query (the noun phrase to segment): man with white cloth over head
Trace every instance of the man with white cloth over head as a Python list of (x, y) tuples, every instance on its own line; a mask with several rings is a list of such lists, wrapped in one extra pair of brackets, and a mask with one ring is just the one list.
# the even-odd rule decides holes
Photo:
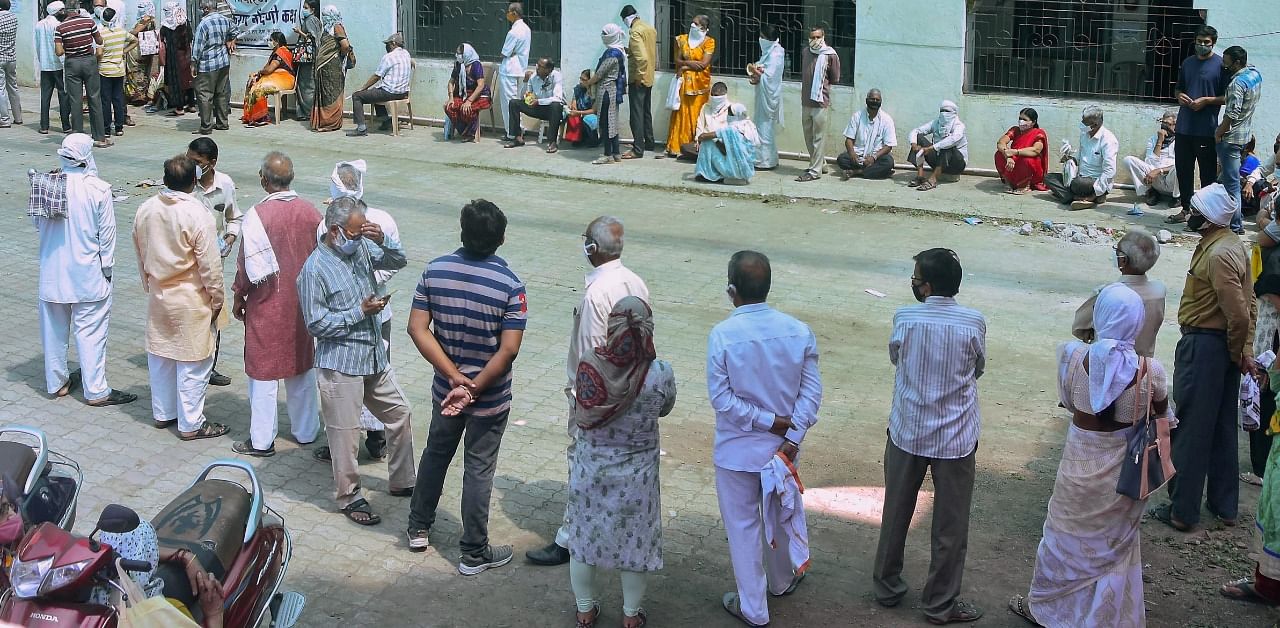
[[(77, 133), (66, 136), (59, 151), (61, 173), (35, 176), (64, 182), (64, 190), (59, 195), (56, 185), (32, 218), (40, 237), (39, 255), (38, 303), (47, 392), (56, 397), (64, 397), (83, 384), (85, 401), (91, 406), (106, 406), (133, 402), (137, 395), (111, 389), (106, 378), (106, 344), (111, 303), (116, 227), (111, 186), (97, 176), (97, 169), (92, 154), (93, 141), (88, 135)], [(69, 373), (66, 356), (70, 332), (73, 328), (81, 369)], [(53, 203), (65, 208), (65, 217), (61, 217), (46, 210)]]
[(529, 59), (531, 42), (531, 30), (524, 21), (523, 5), (519, 2), (511, 2), (508, 7), (505, 18), (512, 24), (501, 49), (502, 60), (497, 71), (498, 94), (494, 102), (499, 103), (503, 116), (504, 139), (509, 141), (516, 138), (509, 137), (510, 121), (510, 112), (507, 104), (519, 96), (519, 85), (524, 78)]
[[(762, 469), (779, 453), (795, 466), (804, 434), (817, 422), (822, 393), (816, 338), (807, 325), (766, 305), (772, 274), (767, 256), (754, 251), (740, 251), (732, 256), (728, 268), (728, 295), (736, 307), (731, 316), (714, 327), (708, 339), (706, 372), (709, 398), (716, 415), (714, 458), (718, 501), (727, 536), (737, 588), (721, 598), (725, 610), (751, 627), (769, 624), (766, 590), (776, 597), (792, 593), (808, 571), (796, 571), (789, 543), (770, 548), (764, 541)], [(770, 535), (773, 539), (789, 535), (779, 519)]]
[(782, 80), (785, 69), (785, 50), (779, 42), (779, 34), (776, 26), (766, 23), (761, 26), (759, 36), (761, 58), (755, 63), (748, 66), (750, 81), (755, 87), (755, 106), (753, 118), (760, 140), (755, 157), (755, 169), (768, 170), (778, 167), (778, 153), (775, 138), (775, 127), (783, 126)]
[[(945, 100), (940, 103), (938, 116), (934, 120), (914, 129), (909, 135), (911, 145), (908, 161), (917, 167), (917, 177), (908, 185), (924, 192), (937, 188), (939, 174), (958, 175), (963, 173), (967, 164), (968, 150), (965, 124), (958, 117), (958, 107), (953, 101)], [(926, 165), (931, 168), (931, 174), (926, 179), (924, 171)]]
[(305, 445), (316, 441), (319, 429), (319, 397), (314, 360), (314, 342), (303, 319), (296, 285), (298, 273), (318, 243), (317, 228), (323, 220), (316, 207), (290, 188), (295, 175), (292, 160), (281, 152), (270, 152), (263, 161), (259, 171), (261, 187), (268, 194), (244, 216), (241, 227), (242, 242), (236, 260), (233, 314), (245, 324), (244, 364), (249, 380), (250, 420), (250, 439), (232, 444), (234, 453), (263, 457), (274, 455), (277, 431), (277, 398), (281, 379), (285, 384), (291, 429), (297, 443)]

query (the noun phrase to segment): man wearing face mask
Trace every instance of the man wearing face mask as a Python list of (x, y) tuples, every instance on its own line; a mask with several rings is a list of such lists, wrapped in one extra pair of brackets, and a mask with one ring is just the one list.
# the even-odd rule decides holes
[[(1136, 339), (1134, 349), (1139, 356), (1154, 357), (1157, 334), (1164, 320), (1167, 289), (1161, 281), (1148, 278), (1147, 273), (1160, 257), (1160, 245), (1150, 233), (1140, 228), (1131, 228), (1117, 243), (1113, 252), (1116, 266), (1121, 274), (1115, 283), (1123, 283), (1142, 298), (1145, 314), (1144, 321)], [(1091, 342), (1095, 339), (1094, 316), (1095, 306), (1102, 288), (1098, 289), (1076, 312), (1072, 328), (1072, 335), (1085, 342)]]
[(905, 544), (925, 472), (930, 473), (935, 492), (929, 576), (922, 593), (924, 613), (932, 624), (974, 621), (982, 616), (982, 610), (959, 599), (965, 560), (980, 427), (977, 381), (985, 372), (986, 320), (979, 311), (958, 305), (956, 298), (964, 273), (955, 251), (936, 247), (917, 254), (910, 287), (919, 305), (904, 306), (895, 312), (888, 354), (896, 372), (884, 462), (885, 492), (882, 524), (872, 577), (876, 601), (889, 608), (898, 605), (910, 589), (902, 576)]
[[(231, 253), (240, 233), (243, 215), (236, 202), (236, 187), (230, 176), (216, 169), (219, 152), (218, 146), (210, 137), (200, 137), (190, 143), (186, 154), (196, 165), (197, 183), (192, 193), (213, 215), (217, 231), (217, 248), (221, 258), (225, 259)], [(218, 348), (215, 352), (209, 383), (215, 386), (226, 386), (230, 384), (230, 378), (218, 372), (216, 366), (220, 351), (220, 334), (217, 335), (216, 344)]]
[[(941, 102), (937, 118), (913, 130), (910, 135), (911, 141), (911, 150), (907, 160), (917, 167), (917, 177), (909, 185), (921, 191), (936, 189), (940, 174), (958, 175), (963, 173), (968, 157), (966, 129), (964, 124), (958, 117), (958, 107), (953, 101), (945, 100)], [(931, 175), (926, 178), (923, 171), (927, 164), (931, 169)]]
[[(595, 347), (604, 346), (608, 337), (608, 319), (615, 303), (631, 295), (650, 303), (649, 291), (644, 281), (621, 262), (624, 242), (624, 226), (618, 218), (606, 215), (598, 217), (589, 224), (583, 234), (583, 253), (593, 269), (586, 277), (586, 284), (582, 300), (574, 310), (574, 321), (566, 364), (567, 382), (564, 390), (569, 402), (569, 416), (573, 413), (576, 397), (577, 366)], [(526, 557), (532, 564), (549, 566), (567, 563), (570, 557), (568, 548), (569, 542), (567, 521), (557, 530), (555, 541), (545, 547), (527, 552)], [(568, 460), (572, 462), (579, 430), (576, 421), (568, 420)]]
[(1241, 205), (1241, 179), (1240, 168), (1245, 146), (1250, 142), (1252, 135), (1252, 124), (1254, 111), (1261, 97), (1262, 77), (1259, 71), (1247, 62), (1247, 52), (1241, 46), (1233, 46), (1223, 51), (1223, 75), (1231, 77), (1225, 93), (1224, 116), (1215, 133), (1217, 157), (1221, 168), (1217, 181), (1224, 186), (1234, 202), (1235, 212), (1230, 228), (1239, 235), (1243, 233)]
[(302, 317), (297, 289), (297, 278), (304, 264), (317, 245), (316, 231), (323, 219), (315, 206), (290, 189), (294, 174), (292, 160), (281, 152), (270, 152), (260, 166), (260, 183), (267, 196), (246, 213), (243, 229), (244, 239), (236, 259), (233, 315), (245, 325), (244, 360), (250, 405), (250, 438), (233, 443), (232, 450), (237, 454), (265, 457), (274, 455), (277, 432), (277, 398), (281, 379), (286, 389), (288, 412), (292, 434), (298, 444), (309, 444), (316, 439), (319, 428), (319, 401), (314, 363), (314, 342)]
[(511, 25), (501, 51), (502, 60), (497, 73), (498, 101), (503, 115), (504, 141), (515, 140), (510, 134), (511, 114), (506, 104), (519, 97), (519, 85), (525, 74), (529, 59), (531, 42), (531, 30), (523, 19), (523, 5), (519, 2), (513, 2), (508, 5), (506, 18)]
[(867, 179), (888, 179), (892, 174), (894, 163), (891, 152), (896, 145), (896, 128), (892, 117), (881, 110), (882, 95), (879, 89), (870, 89), (865, 98), (866, 109), (855, 112), (845, 130), (845, 151), (838, 156), (837, 163), (845, 180), (858, 176)]
[(1064, 173), (1050, 173), (1045, 176), (1045, 184), (1053, 196), (1062, 204), (1069, 205), (1071, 210), (1094, 208), (1107, 201), (1107, 196), (1113, 185), (1117, 167), (1118, 141), (1109, 129), (1103, 126), (1104, 115), (1101, 109), (1095, 106), (1087, 106), (1082, 113), (1078, 156), (1069, 151), (1062, 156), (1062, 162), (1072, 164), (1068, 171), (1074, 170), (1075, 176), (1068, 182)]
[(655, 151), (651, 99), (657, 59), (657, 33), (654, 27), (640, 18), (634, 6), (629, 4), (622, 8), (620, 15), (629, 30), (627, 54), (628, 99), (630, 110), (629, 118), (633, 141), (631, 150), (622, 159), (642, 158), (645, 151)]
[[(834, 49), (826, 44), (824, 27), (814, 27), (809, 34), (809, 45), (803, 54), (802, 82), (801, 89), (803, 131), (810, 160), (808, 168), (796, 180), (802, 182), (817, 180), (826, 170), (825, 147), (831, 100), (831, 85), (839, 82), (841, 69), (840, 60)], [(892, 137), (892, 123), (890, 119), (890, 134)], [(879, 97), (877, 92), (877, 110), (879, 106)]]
[[(762, 24), (759, 35), (761, 54), (759, 61), (748, 66), (749, 81), (756, 86), (755, 108), (752, 117), (760, 139), (755, 156), (755, 168), (759, 170), (772, 170), (778, 166), (778, 152), (775, 140), (775, 128), (783, 124), (782, 76), (785, 71), (785, 51), (779, 41), (778, 28), (771, 24)], [(836, 59), (838, 72), (838, 57), (831, 57)]]
[(716, 140), (716, 132), (726, 127), (728, 123), (731, 104), (727, 95), (728, 87), (724, 82), (717, 82), (712, 88), (709, 100), (698, 115), (693, 141), (682, 145), (680, 158), (684, 160), (696, 161), (703, 142)]
[(1173, 379), (1177, 426), (1171, 433), (1172, 461), (1178, 473), (1169, 484), (1170, 503), (1151, 510), (1153, 517), (1184, 533), (1193, 529), (1200, 521), (1201, 503), (1228, 527), (1237, 524), (1239, 484), (1237, 479), (1238, 393), (1241, 376), (1258, 377), (1258, 368), (1252, 356), (1253, 327), (1256, 310), (1248, 250), (1228, 226), (1236, 209), (1224, 186), (1216, 183), (1201, 189), (1191, 199), (1192, 213), (1186, 224), (1202, 234), (1192, 257), (1177, 315), (1182, 334), (1176, 349)]
[(1197, 163), (1199, 167), (1199, 179), (1201, 187), (1207, 186), (1215, 180), (1217, 171), (1217, 156), (1214, 144), (1214, 133), (1221, 107), (1225, 103), (1222, 58), (1212, 50), (1218, 38), (1217, 29), (1204, 24), (1196, 31), (1194, 53), (1185, 59), (1180, 67), (1174, 93), (1180, 106), (1175, 130), (1176, 138), (1174, 156), (1181, 207), (1181, 212), (1166, 219), (1170, 223), (1184, 223), (1190, 213), (1190, 204), (1194, 189), (1194, 176)]
[(1153, 207), (1159, 202), (1161, 195), (1170, 197), (1170, 207), (1177, 204), (1180, 191), (1177, 183), (1175, 130), (1177, 113), (1173, 111), (1167, 111), (1160, 117), (1160, 126), (1154, 135), (1148, 141), (1145, 159), (1131, 155), (1125, 157), (1124, 162), (1130, 172), (1137, 196), (1145, 196), (1146, 203)]

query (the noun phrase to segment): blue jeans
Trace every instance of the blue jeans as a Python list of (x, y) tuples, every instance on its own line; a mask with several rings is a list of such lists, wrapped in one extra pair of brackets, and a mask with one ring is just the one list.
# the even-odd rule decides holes
[(1241, 182), (1240, 171), (1243, 149), (1243, 145), (1224, 142), (1217, 142), (1216, 147), (1217, 156), (1220, 172), (1217, 182), (1222, 184), (1235, 203), (1236, 211), (1231, 221), (1230, 226), (1232, 230), (1238, 232), (1242, 230), (1241, 192)]

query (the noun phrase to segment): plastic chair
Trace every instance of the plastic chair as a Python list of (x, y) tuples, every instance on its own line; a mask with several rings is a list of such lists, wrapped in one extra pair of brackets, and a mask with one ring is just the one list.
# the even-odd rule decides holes
[(296, 89), (282, 90), (274, 94), (268, 94), (268, 105), (271, 106), (271, 99), (274, 98), (275, 100), (274, 108), (275, 114), (272, 119), (272, 124), (278, 124), (280, 120), (283, 116), (285, 111), (286, 96), (296, 96)]

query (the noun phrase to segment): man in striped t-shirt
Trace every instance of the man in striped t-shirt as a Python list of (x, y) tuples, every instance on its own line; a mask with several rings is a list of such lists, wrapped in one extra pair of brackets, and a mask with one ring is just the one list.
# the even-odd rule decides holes
[(83, 109), (80, 105), (82, 98), (87, 97), (89, 109), (91, 134), (97, 148), (111, 147), (112, 143), (105, 137), (100, 97), (100, 79), (98, 63), (103, 40), (94, 19), (79, 11), (80, 3), (76, 0), (67, 0), (65, 7), (68, 17), (54, 29), (54, 46), (56, 55), (64, 57), (64, 80), (67, 101), (70, 106), (71, 127), (75, 133), (84, 133)]
[(874, 594), (880, 605), (897, 606), (909, 589), (901, 575), (907, 534), (916, 505), (917, 495), (927, 471), (931, 472), (935, 492), (930, 575), (923, 589), (923, 610), (932, 624), (975, 621), (983, 612), (967, 602), (958, 600), (964, 565), (980, 423), (976, 381), (984, 373), (986, 321), (978, 311), (958, 305), (955, 299), (964, 273), (955, 252), (937, 247), (918, 254), (911, 284), (915, 298), (922, 303), (897, 310), (888, 352), (897, 372), (884, 460), (885, 492), (881, 530), (873, 573)]
[(415, 293), (408, 331), (419, 351), (436, 369), (432, 389), (433, 410), (426, 448), (422, 454), (408, 521), (408, 540), (411, 551), (424, 551), (428, 545), (428, 532), (434, 521), (447, 469), (465, 432), (465, 459), (461, 513), (463, 526), (459, 572), (469, 576), (510, 562), (512, 546), (490, 546), (488, 536), (489, 503), (497, 456), (511, 404), (511, 364), (517, 356), (526, 324), (527, 306), (524, 283), (495, 252), (504, 243), (506, 218), (495, 204), (482, 199), (467, 204), (461, 212), (462, 248), (430, 262)]

